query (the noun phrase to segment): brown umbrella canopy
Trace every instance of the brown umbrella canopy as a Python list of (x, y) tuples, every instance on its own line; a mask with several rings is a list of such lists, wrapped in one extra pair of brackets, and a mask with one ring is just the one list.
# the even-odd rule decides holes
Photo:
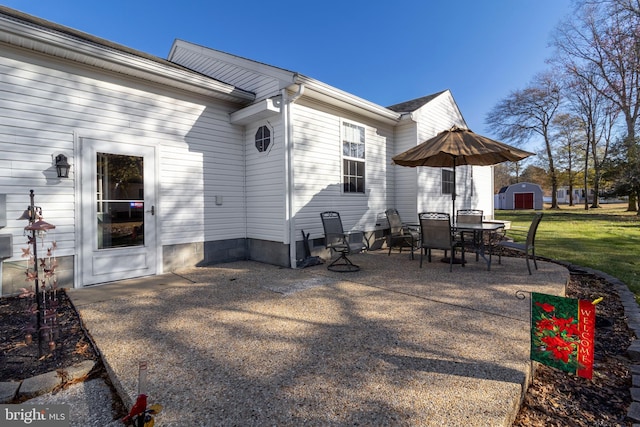
[(453, 178), (454, 190), (452, 194), (452, 218), (455, 218), (456, 182), (456, 166), (463, 165), (490, 166), (507, 161), (518, 161), (534, 154), (476, 134), (468, 129), (463, 129), (455, 126), (450, 129), (442, 132), (415, 147), (397, 155), (392, 158), (393, 162), (398, 165), (412, 167), (422, 166), (439, 167), (453, 167)]
[(473, 165), (482, 166), (493, 165), (507, 161), (518, 161), (534, 154), (477, 134), (467, 129), (463, 129), (455, 126), (450, 129), (442, 132), (417, 146), (395, 156), (392, 159), (395, 164), (411, 167), (423, 166), (440, 167), (453, 167), (461, 165)]

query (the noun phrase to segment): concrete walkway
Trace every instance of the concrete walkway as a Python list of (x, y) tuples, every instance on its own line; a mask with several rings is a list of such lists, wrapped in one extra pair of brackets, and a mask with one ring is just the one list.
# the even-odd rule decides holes
[[(138, 365), (143, 360), (149, 365), (145, 390), (151, 402), (165, 406), (155, 423), (162, 426), (275, 425), (344, 425), (509, 426), (515, 416), (530, 374), (529, 347), (529, 291), (563, 295), (569, 275), (568, 269), (552, 263), (539, 262), (540, 269), (528, 276), (524, 259), (503, 258), (501, 266), (495, 262), (490, 273), (482, 261), (448, 271), (449, 265), (440, 262), (426, 263), (420, 270), (418, 258), (412, 262), (407, 254), (372, 252), (352, 257), (362, 268), (361, 272), (344, 274), (329, 272), (324, 265), (299, 270), (285, 269), (254, 262), (238, 262), (203, 268), (192, 268), (153, 278), (68, 291), (101, 353), (112, 381), (128, 406), (138, 393)], [(525, 291), (526, 300), (516, 298), (516, 291)]]

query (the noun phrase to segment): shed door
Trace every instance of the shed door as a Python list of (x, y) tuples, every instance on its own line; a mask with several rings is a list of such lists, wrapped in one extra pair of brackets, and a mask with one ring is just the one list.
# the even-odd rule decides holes
[(82, 138), (82, 176), (81, 185), (82, 211), (80, 264), (81, 268), (82, 286), (156, 274), (157, 261), (155, 199), (155, 148), (148, 146), (116, 143), (108, 141)]
[(534, 193), (515, 193), (514, 196), (514, 209), (534, 209)]

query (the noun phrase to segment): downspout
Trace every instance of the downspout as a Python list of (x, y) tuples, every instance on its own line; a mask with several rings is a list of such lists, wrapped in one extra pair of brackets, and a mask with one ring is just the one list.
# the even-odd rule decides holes
[(288, 97), (287, 88), (282, 89), (283, 109), (283, 122), (285, 130), (284, 135), (285, 140), (284, 143), (285, 147), (286, 191), (285, 203), (286, 207), (286, 219), (289, 225), (289, 248), (290, 264), (291, 268), (297, 268), (296, 247), (296, 226), (294, 216), (294, 172), (293, 149), (293, 128), (291, 118), (291, 110), (290, 105), (303, 95), (304, 91), (304, 85), (299, 83), (298, 91), (290, 98)]

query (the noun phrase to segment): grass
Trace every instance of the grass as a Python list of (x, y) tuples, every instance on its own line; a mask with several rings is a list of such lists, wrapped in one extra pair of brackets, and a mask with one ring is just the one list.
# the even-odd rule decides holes
[[(539, 226), (536, 238), (536, 255), (595, 269), (609, 274), (624, 282), (640, 302), (640, 216), (635, 212), (626, 212), (627, 204), (616, 204), (614, 205), (604, 205), (600, 208), (584, 210), (584, 206), (564, 206), (556, 210), (545, 209), (543, 218)], [(512, 221), (512, 227), (528, 228), (534, 214), (533, 210), (521, 210), (515, 211), (495, 210), (495, 219)], [(514, 239), (520, 240), (514, 233)]]

